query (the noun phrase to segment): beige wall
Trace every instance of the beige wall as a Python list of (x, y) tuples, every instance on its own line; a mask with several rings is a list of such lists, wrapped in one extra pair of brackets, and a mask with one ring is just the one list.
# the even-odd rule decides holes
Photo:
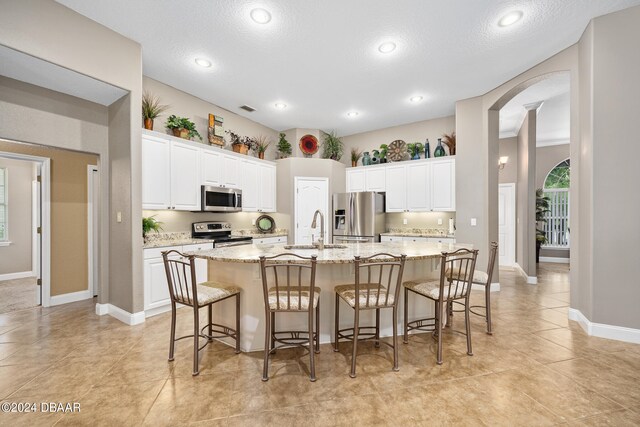
[(8, 240), (12, 243), (8, 246), (0, 246), (0, 275), (13, 273), (32, 272), (32, 183), (36, 178), (36, 167), (33, 162), (6, 158), (2, 158), (2, 154), (0, 150), (0, 168), (5, 168), (8, 176), (8, 186), (7, 190), (8, 202)]
[[(256, 137), (260, 135), (266, 136), (272, 141), (272, 145), (268, 148), (265, 154), (265, 159), (276, 159), (276, 144), (278, 140), (278, 132), (272, 129), (225, 109), (143, 75), (143, 89), (160, 98), (160, 103), (170, 107), (154, 121), (154, 130), (160, 132), (168, 132), (164, 125), (168, 116), (174, 114), (178, 116), (190, 118), (194, 122), (205, 143), (207, 142), (208, 114), (219, 115), (223, 117), (225, 130), (230, 130), (242, 136)], [(194, 141), (200, 141), (196, 137)], [(228, 135), (225, 140), (229, 141)]]
[(535, 173), (536, 157), (535, 153), (536, 135), (536, 110), (528, 110), (517, 136), (518, 153), (517, 158), (517, 170), (518, 180), (516, 186), (516, 261), (526, 274), (530, 277), (536, 276), (535, 244)]
[(499, 144), (499, 157), (508, 156), (508, 160), (503, 169), (499, 171), (499, 183), (517, 183), (518, 163), (518, 152), (517, 137), (511, 137), (509, 138), (500, 139)]
[[(350, 154), (351, 148), (357, 148), (363, 151), (371, 151), (374, 149), (379, 149), (380, 144), (389, 144), (393, 141), (399, 139), (403, 140), (407, 143), (418, 142), (424, 143), (427, 138), (429, 138), (431, 154), (433, 157), (433, 151), (437, 145), (437, 139), (442, 137), (442, 133), (449, 133), (455, 130), (456, 126), (456, 120), (455, 116), (450, 116), (439, 118), (386, 128), (373, 131), (345, 136), (341, 138), (345, 146), (345, 153), (341, 161), (351, 167), (351, 161)], [(444, 149), (448, 152), (446, 145)]]
[[(402, 228), (406, 229), (421, 228), (442, 228), (448, 231), (449, 219), (452, 218), (455, 222), (456, 212), (423, 212), (421, 213), (386, 213), (386, 229), (393, 228)], [(403, 219), (407, 219), (407, 224), (403, 224)], [(438, 224), (438, 219), (442, 220), (442, 224)]]
[(9, 152), (51, 158), (50, 182), (51, 194), (51, 296), (87, 290), (88, 276), (87, 211), (87, 165), (96, 165), (99, 158), (95, 155), (24, 144), (18, 144), (0, 140), (0, 152)]
[[(51, 0), (34, 0), (19, 2), (8, 0), (0, 0), (0, 39), (3, 45), (129, 91), (130, 95), (126, 98), (127, 108), (119, 108), (120, 114), (113, 110), (109, 110), (108, 136), (94, 139), (95, 126), (78, 119), (77, 115), (92, 114), (91, 110), (87, 113), (77, 108), (56, 104), (56, 97), (45, 97), (32, 107), (22, 108), (23, 103), (33, 103), (31, 98), (18, 99), (16, 110), (20, 112), (14, 120), (0, 121), (0, 135), (6, 138), (97, 153), (104, 165), (101, 169), (101, 194), (109, 194), (109, 198), (105, 198), (101, 212), (103, 219), (100, 240), (100, 279), (99, 302), (111, 303), (129, 312), (138, 312), (143, 310), (141, 215), (141, 121), (142, 69), (141, 48), (139, 44)], [(71, 119), (58, 122), (55, 118), (71, 115)], [(122, 212), (122, 222), (115, 222), (117, 212)], [(130, 258), (118, 256), (124, 252), (130, 252)], [(116, 256), (117, 261), (110, 260), (110, 255)]]

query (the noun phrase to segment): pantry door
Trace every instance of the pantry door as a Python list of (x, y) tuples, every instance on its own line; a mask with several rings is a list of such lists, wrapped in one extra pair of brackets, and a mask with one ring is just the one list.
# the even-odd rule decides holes
[(316, 229), (311, 227), (314, 213), (318, 208), (324, 214), (325, 230), (324, 243), (330, 242), (329, 236), (330, 230), (328, 225), (330, 216), (329, 207), (328, 178), (312, 177), (294, 177), (295, 195), (294, 199), (295, 219), (295, 244), (312, 244), (312, 236), (317, 241), (320, 235), (320, 221), (318, 220)]

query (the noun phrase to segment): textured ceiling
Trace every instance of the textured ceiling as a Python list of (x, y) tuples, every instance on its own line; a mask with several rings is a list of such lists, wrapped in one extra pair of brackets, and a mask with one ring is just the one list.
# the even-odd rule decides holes
[(538, 146), (550, 145), (562, 143), (568, 143), (570, 132), (570, 77), (568, 73), (560, 73), (533, 85), (524, 90), (508, 102), (500, 111), (500, 138), (516, 136), (523, 122), (526, 112), (524, 105), (531, 104), (542, 101), (542, 106), (538, 109), (536, 122), (537, 142)]
[[(275, 129), (304, 128), (335, 129), (340, 136), (453, 114), (455, 101), (483, 94), (577, 41), (591, 18), (638, 4), (640, 0), (439, 0), (349, 0), (255, 0), (57, 0), (62, 4), (140, 43), (143, 48), (144, 74)], [(523, 10), (525, 16), (518, 24), (504, 28), (497, 27), (497, 20), (513, 9)], [(262, 7), (270, 11), (273, 20), (264, 26), (254, 23), (249, 17), (250, 9)], [(377, 50), (379, 44), (390, 39), (398, 45), (392, 54), (382, 55)], [(194, 57), (208, 58), (214, 65), (208, 70), (194, 64)], [(407, 98), (417, 94), (424, 96), (424, 102), (414, 105)], [(237, 108), (245, 103), (257, 109), (254, 113), (247, 113)], [(275, 102), (285, 102), (289, 107), (281, 111), (274, 108)], [(345, 117), (350, 110), (360, 111), (356, 118)]]
[(84, 99), (107, 106), (126, 94), (127, 92), (121, 89), (84, 75), (50, 63), (4, 46), (0, 45), (0, 75), (4, 76)]

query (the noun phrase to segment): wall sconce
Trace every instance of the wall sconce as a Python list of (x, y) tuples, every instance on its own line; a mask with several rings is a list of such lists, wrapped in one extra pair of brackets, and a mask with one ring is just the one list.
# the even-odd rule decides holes
[(508, 161), (508, 156), (503, 156), (499, 158), (499, 170), (503, 170), (505, 166)]

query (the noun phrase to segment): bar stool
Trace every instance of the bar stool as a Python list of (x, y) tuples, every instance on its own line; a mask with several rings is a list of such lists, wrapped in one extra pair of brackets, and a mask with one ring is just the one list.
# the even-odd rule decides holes
[[(415, 329), (434, 332), (437, 339), (437, 364), (442, 364), (442, 339), (443, 321), (450, 303), (454, 301), (459, 301), (464, 305), (467, 346), (467, 354), (472, 356), (471, 334), (469, 316), (469, 299), (471, 288), (471, 278), (473, 277), (478, 250), (471, 250), (462, 248), (452, 252), (441, 252), (440, 278), (435, 280), (429, 279), (408, 281), (403, 283), (404, 289), (404, 343), (408, 343), (408, 332)], [(431, 318), (420, 319), (408, 322), (408, 299), (409, 291), (434, 301), (435, 305), (435, 316)]]
[[(185, 255), (175, 250), (162, 252), (171, 302), (171, 332), (169, 352), (169, 361), (174, 361), (175, 342), (182, 339), (194, 337), (193, 370), (193, 376), (199, 375), (199, 352), (216, 338), (228, 337), (235, 340), (235, 352), (240, 354), (240, 288), (230, 285), (219, 284), (212, 282), (205, 282), (198, 284), (196, 278), (195, 259), (193, 255)], [(227, 299), (235, 296), (236, 310), (235, 329), (219, 324), (212, 323), (212, 308), (213, 304)], [(175, 339), (176, 319), (176, 307), (178, 303), (192, 307), (194, 319), (194, 334)], [(199, 308), (208, 307), (208, 323), (200, 330), (199, 319)], [(203, 346), (199, 347), (199, 338), (206, 338), (207, 342)], [(214, 336), (213, 333), (219, 334)]]
[[(485, 271), (479, 270), (475, 270), (473, 276), (472, 283), (478, 285), (483, 286), (485, 291), (485, 305), (473, 305), (469, 307), (470, 313), (483, 317), (484, 317), (487, 324), (487, 334), (492, 335), (491, 310), (491, 285), (495, 261), (497, 254), (498, 246), (498, 242), (491, 242), (490, 245), (489, 259), (486, 273)], [(484, 309), (484, 313), (473, 310), (475, 309)], [(454, 312), (461, 312), (465, 310), (451, 310)], [(449, 276), (449, 271), (445, 273)]]
[[(355, 256), (355, 284), (335, 286), (335, 312), (334, 351), (339, 351), (339, 339), (347, 339), (353, 342), (350, 378), (356, 378), (356, 370), (357, 344), (359, 340), (367, 340), (374, 339), (377, 348), (380, 343), (380, 309), (393, 309), (393, 345), (381, 341), (394, 349), (393, 371), (399, 371), (397, 337), (397, 310), (400, 290), (406, 257), (406, 255), (399, 256), (386, 253), (378, 253), (367, 257)], [(339, 329), (339, 315), (341, 299), (354, 310), (354, 328)], [(366, 310), (376, 310), (376, 326), (361, 327), (359, 323), (360, 319), (360, 312)], [(370, 329), (374, 332), (362, 332)], [(386, 281), (386, 288), (382, 283)], [(362, 334), (366, 338), (360, 338)], [(366, 270), (365, 275), (361, 272)]]
[[(268, 257), (260, 256), (260, 264), (264, 298), (266, 327), (265, 332), (264, 364), (262, 381), (268, 381), (269, 355), (276, 350), (276, 343), (283, 344), (279, 347), (290, 346), (303, 346), (308, 345), (310, 356), (310, 378), (312, 382), (316, 381), (314, 353), (320, 353), (319, 344), (319, 304), (320, 288), (315, 287), (316, 268), (317, 256), (304, 257), (291, 253), (283, 253)], [(308, 329), (304, 331), (275, 331), (276, 312), (295, 312), (308, 313)], [(269, 286), (269, 277), (272, 277), (274, 286)], [(314, 310), (316, 324), (314, 329)]]

